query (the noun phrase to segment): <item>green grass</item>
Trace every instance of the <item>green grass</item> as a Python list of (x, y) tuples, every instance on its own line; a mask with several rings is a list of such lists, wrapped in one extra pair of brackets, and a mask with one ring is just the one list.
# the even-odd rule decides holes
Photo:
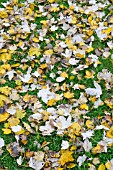
[[(53, 69), (45, 69), (45, 73), (46, 77), (44, 80), (47, 82), (49, 79), (52, 84), (56, 83), (56, 79), (58, 76), (57, 72), (59, 71), (59, 67), (61, 67), (61, 71), (68, 72), (68, 78), (66, 78), (65, 83), (70, 85), (71, 83), (76, 84), (83, 84), (86, 88), (90, 87), (94, 88), (94, 80), (98, 81), (97, 76), (98, 72), (102, 72), (103, 69), (107, 69), (113, 74), (113, 62), (110, 55), (106, 60), (101, 56), (99, 56), (99, 61), (102, 63), (95, 68), (92, 63), (88, 68), (89, 71), (94, 71), (95, 73), (94, 78), (88, 79), (84, 78), (86, 69), (78, 72), (82, 77), (81, 81), (77, 77), (77, 75), (74, 75), (74, 79), (70, 81), (70, 77), (74, 74), (71, 73), (76, 66), (68, 66), (68, 68), (62, 67), (62, 63), (60, 62), (55, 63)], [(32, 134), (28, 135), (28, 143), (24, 146), (21, 142), (20, 146), (24, 148), (26, 152), (29, 148), (31, 152), (32, 151), (36, 151), (40, 150), (44, 151), (44, 148), (38, 148), (34, 143), (35, 140), (41, 145), (45, 141), (49, 143), (48, 146), (50, 151), (60, 152), (62, 140), (66, 140), (69, 141), (70, 137), (66, 134), (61, 135), (57, 135), (57, 131), (53, 132), (50, 136), (43, 136), (39, 130), (35, 133), (37, 134)], [(33, 170), (27, 166), (28, 160), (24, 159), (24, 162), (20, 168), (17, 164), (17, 158), (13, 158), (6, 149), (4, 146), (2, 155), (0, 158), (0, 168), (8, 168), (8, 170)], [(106, 111), (110, 113), (113, 111), (105, 104), (96, 108), (92, 108), (94, 102), (88, 101), (87, 103), (89, 108), (89, 112), (85, 114), (91, 119), (95, 121), (95, 126), (101, 124), (102, 118), (96, 122), (98, 116), (105, 116), (104, 112)], [(77, 160), (78, 156), (85, 154), (89, 158), (94, 158), (98, 157), (101, 163), (105, 163), (109, 160), (113, 158), (113, 146), (108, 148), (107, 153), (93, 154), (92, 152), (88, 152), (82, 151), (79, 153), (75, 151), (73, 155), (75, 160), (75, 164), (77, 164)], [(85, 64), (87, 58), (89, 54), (95, 54), (94, 51), (96, 49), (100, 49), (104, 50), (107, 45), (107, 41), (113, 39), (108, 39), (104, 41), (101, 41), (98, 36), (94, 30), (94, 40), (92, 43), (92, 47), (94, 48), (93, 52), (86, 54), (86, 58), (81, 60), (81, 64)], [(8, 61), (8, 64), (13, 65), (19, 62), (27, 57), (30, 46), (30, 44), (25, 52), (20, 48), (18, 48), (18, 52), (12, 55), (12, 59)], [(56, 32), (52, 32), (48, 31), (47, 35), (44, 38), (50, 39), (52, 36), (56, 41), (50, 40), (50, 42), (54, 48), (55, 44), (57, 39), (55, 35), (63, 33), (65, 36), (67, 33), (67, 31), (63, 30), (60, 25)], [(113, 94), (113, 89), (107, 90), (105, 85), (105, 81), (101, 79), (100, 84), (102, 88), (102, 92), (101, 99), (103, 102), (106, 98), (110, 98)], [(94, 136), (89, 140), (92, 142), (92, 146), (95, 147), (101, 139), (102, 141), (104, 130), (94, 130)], [(48, 19), (45, 15), (40, 17), (36, 17), (35, 22), (37, 25), (35, 31), (27, 35), (26, 41), (30, 41), (30, 37), (33, 33), (35, 37), (37, 33), (37, 29), (42, 29), (42, 25), (40, 21)], [(0, 132), (0, 137), (4, 139), (6, 146), (12, 142), (16, 141), (15, 137), (13, 133), (8, 135), (3, 134), (2, 129)], [(17, 86), (14, 80), (9, 81), (7, 76), (4, 78), (6, 82), (0, 86), (7, 86), (15, 89)], [(26, 109), (26, 113), (25, 117), (21, 120), (20, 124), (22, 125), (22, 121), (26, 122), (26, 123), (30, 124), (28, 120), (29, 116), (33, 114), (33, 111), (27, 107)], [(76, 166), (70, 170), (88, 170), (88, 163), (92, 161), (85, 161), (81, 167)], [(32, 96), (36, 96), (39, 90), (36, 89), (32, 91), (28, 90), (28, 92), (23, 92), (19, 93), (21, 97), (26, 95), (27, 93)], [(74, 98), (78, 100), (80, 96), (80, 92), (84, 92), (84, 90), (75, 90), (70, 86), (70, 91), (74, 93)], [(40, 60), (43, 56), (43, 53), (47, 44), (45, 40), (39, 42), (42, 51), (41, 55), (36, 59)], [(54, 108), (61, 104), (70, 104), (70, 101), (67, 99), (62, 99), (64, 100), (57, 101)], [(50, 16), (54, 17), (57, 21), (59, 13), (62, 11), (61, 9), (57, 12), (52, 12)], [(63, 5), (68, 9), (69, 7), (67, 1), (63, 1), (57, 0), (58, 4)], [(34, 62), (34, 68), (32, 69), (32, 73), (36, 71), (40, 67), (40, 63)], [(48, 107), (40, 98), (38, 99), (43, 105), (42, 109), (46, 110)], [(14, 70), (19, 70), (25, 75), (28, 69), (24, 70), (18, 67)], [(104, 10), (106, 17), (109, 13), (109, 4)], [(54, 79), (50, 78), (50, 73), (55, 73), (56, 77)], [(3, 7), (1, 3), (3, 2), (7, 2), (7, 0), (0, 0), (0, 7)], [(18, 44), (14, 40), (10, 40), (10, 44)], [(25, 63), (29, 66), (31, 66), (31, 61), (29, 60)], [(37, 123), (38, 126), (46, 124), (42, 121), (39, 122), (41, 123)], [(60, 89), (55, 93), (60, 94), (64, 92)], [(0, 129), (4, 128), (4, 123), (0, 123)], [(80, 15), (84, 18), (88, 17), (85, 13)], [(34, 11), (38, 10), (37, 2)], [(58, 54), (54, 54), (58, 57), (64, 58)], [(25, 0), (19, 0), (19, 4), (20, 2), (24, 3)], [(83, 3), (82, 6), (88, 5), (87, 3)], [(76, 144), (76, 139), (71, 142)], [(66, 165), (65, 165), (63, 170), (67, 170)], [(63, 82), (58, 84), (62, 87)], [(113, 50), (110, 50), (110, 53), (113, 54)], [(3, 30), (8, 31), (8, 27)], [(81, 135), (78, 139), (82, 140)], [(0, 62), (0, 65), (3, 65), (3, 62)], [(83, 115), (81, 115), (80, 118), (83, 119)], [(14, 101), (15, 105), (18, 101)], [(45, 4), (49, 4), (47, 1)], [(42, 2), (41, 5), (45, 5)], [(98, 165), (95, 167), (98, 168)]]

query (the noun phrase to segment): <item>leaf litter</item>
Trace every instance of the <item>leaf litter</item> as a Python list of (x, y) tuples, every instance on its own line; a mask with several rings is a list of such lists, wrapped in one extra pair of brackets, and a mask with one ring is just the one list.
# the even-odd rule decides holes
[[(65, 0), (61, 2), (58, 0), (42, 0), (38, 1), (32, 0), (28, 0), (24, 3), (17, 0), (10, 0), (5, 3), (1, 2), (0, 15), (0, 95), (0, 122), (1, 126), (0, 149), (0, 156), (2, 160), (2, 164), (0, 168), (10, 169), (7, 164), (4, 164), (5, 154), (9, 153), (9, 157), (12, 157), (16, 163), (17, 169), (20, 167), (31, 168), (37, 170), (48, 170), (52, 169), (56, 170), (71, 169), (81, 169), (96, 170), (113, 169), (113, 159), (109, 156), (103, 161), (97, 154), (109, 154), (108, 151), (112, 150), (113, 142), (113, 95), (112, 91), (113, 85), (113, 40), (112, 42), (113, 31), (112, 0), (103, 2), (98, 0), (80, 1)], [(101, 136), (95, 134), (101, 132)], [(10, 140), (6, 141), (8, 137)]]

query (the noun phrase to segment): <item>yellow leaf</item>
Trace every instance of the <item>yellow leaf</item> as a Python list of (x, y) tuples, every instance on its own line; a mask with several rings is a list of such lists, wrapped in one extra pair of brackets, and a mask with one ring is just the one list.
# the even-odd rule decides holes
[(59, 168), (56, 170), (63, 170), (63, 168)]
[(46, 0), (51, 3), (55, 2), (55, 0)]
[(71, 39), (67, 38), (66, 39), (65, 41), (68, 47), (69, 48), (73, 48), (73, 44)]
[(4, 133), (5, 134), (10, 134), (11, 132), (11, 130), (9, 129), (2, 128), (2, 130)]
[(10, 115), (10, 114), (6, 112), (2, 114), (0, 114), (0, 122), (5, 122), (3, 121), (7, 120)]
[(0, 67), (2, 68), (9, 71), (11, 70), (11, 68), (10, 64), (4, 64)]
[(2, 49), (1, 48), (0, 53), (3, 53), (7, 52), (7, 49)]
[(4, 70), (1, 66), (0, 68), (0, 76), (3, 76), (5, 73), (6, 72), (5, 69)]
[(99, 165), (98, 170), (105, 170), (105, 166), (106, 165), (103, 164)]
[(0, 101), (0, 107), (3, 107), (4, 105), (4, 103), (1, 99)]
[(61, 77), (68, 78), (68, 74), (66, 72), (62, 72), (60, 75)]
[(20, 119), (24, 118), (26, 113), (25, 112), (24, 110), (19, 110), (19, 108), (16, 112), (15, 116), (19, 119)]
[(89, 72), (87, 69), (86, 72), (85, 78), (93, 78), (94, 76), (93, 77), (94, 73), (93, 72)]
[(91, 23), (92, 19), (93, 19), (91, 15), (88, 17), (88, 22)]
[(2, 53), (0, 56), (0, 60), (3, 60), (1, 61), (6, 62), (7, 60), (11, 60), (11, 54), (6, 53)]
[(70, 169), (75, 167), (76, 165), (74, 163), (70, 163), (67, 165), (67, 169), (68, 167)]
[(72, 128), (77, 130), (78, 131), (82, 130), (81, 129), (81, 125), (80, 127), (79, 123), (75, 122), (71, 125)]
[(74, 16), (73, 15), (71, 23), (74, 24), (76, 24), (77, 20), (78, 19)]
[(47, 64), (45, 63), (46, 64), (42, 64), (41, 63), (40, 68), (43, 69), (47, 68)]
[(34, 42), (39, 42), (39, 39), (35, 37), (33, 39)]
[(51, 49), (47, 50), (43, 53), (46, 55), (52, 55), (53, 54), (53, 50)]
[(17, 80), (15, 81), (18, 86), (21, 86), (22, 85), (22, 81), (21, 80)]
[(60, 6), (61, 9), (65, 9), (66, 7), (66, 5), (65, 7), (62, 3)]
[(113, 29), (113, 28), (110, 27), (105, 30), (103, 30), (103, 33), (108, 34), (110, 34)]
[(85, 55), (83, 54), (77, 53), (76, 56), (80, 58), (85, 58)]
[(75, 146), (73, 146), (69, 149), (72, 151), (77, 149), (77, 147)]
[(90, 47), (86, 50), (88, 53), (94, 50), (94, 48), (93, 47)]
[(8, 32), (10, 33), (8, 34), (14, 34), (15, 32), (16, 31), (12, 28), (10, 28)]
[(95, 154), (100, 153), (104, 151), (104, 145), (102, 148), (100, 144), (96, 144), (98, 145), (92, 149), (92, 152)]
[(112, 165), (110, 161), (108, 161), (105, 165), (108, 170), (110, 169)]
[(5, 101), (6, 103), (10, 103), (10, 100), (8, 99), (9, 98), (4, 95), (0, 95), (0, 101)]
[(90, 97), (90, 99), (93, 103), (94, 102), (96, 101), (96, 97)]
[(41, 20), (40, 23), (42, 23), (45, 27), (47, 25), (47, 21), (45, 20)]
[(44, 122), (48, 120), (50, 115), (50, 113), (44, 110), (42, 113), (43, 115), (43, 120)]
[(7, 130), (9, 127), (9, 123), (4, 123), (4, 126)]
[(16, 45), (20, 47), (23, 45), (23, 42), (21, 41)]
[(74, 76), (70, 76), (70, 78), (68, 79), (72, 80), (76, 77)]
[(73, 152), (71, 151), (66, 150), (66, 151), (63, 152), (60, 159), (60, 162), (62, 166), (69, 162), (75, 161), (74, 160), (73, 155), (72, 157)]
[(73, 128), (73, 133), (77, 135), (79, 135), (81, 129), (81, 125), (80, 127), (79, 123), (75, 122), (68, 128), (71, 128), (71, 132)]
[(29, 56), (37, 55), (36, 56), (38, 57), (40, 54), (40, 49), (35, 47), (31, 47), (29, 51)]
[(88, 108), (87, 104), (82, 104), (81, 106), (80, 104), (80, 109), (83, 110), (88, 110)]
[(65, 92), (64, 95), (65, 98), (69, 99), (74, 97), (74, 93), (69, 92)]
[(27, 94), (23, 97), (23, 101), (25, 102), (29, 102), (31, 96)]
[(7, 12), (5, 10), (1, 10), (0, 13), (0, 18), (7, 18), (8, 16)]
[(109, 138), (113, 138), (113, 125), (108, 132), (107, 130), (106, 136)]
[(47, 104), (47, 106), (51, 106), (55, 104), (56, 100), (55, 102), (55, 99), (50, 99)]
[(10, 66), (14, 68), (15, 67), (19, 67), (20, 65), (20, 63), (17, 63)]
[(13, 0), (13, 3), (16, 4), (18, 3), (18, 0)]
[(8, 122), (11, 128), (11, 126), (17, 126), (19, 124), (20, 120), (19, 119), (14, 117), (10, 117), (8, 120)]
[(52, 7), (50, 10), (50, 12), (56, 12), (60, 10), (60, 8), (58, 7)]
[(89, 120), (86, 121), (86, 127), (87, 125), (88, 129), (94, 129), (93, 121)]
[(7, 86), (4, 87), (0, 87), (0, 92), (5, 95), (8, 96), (11, 90), (12, 89)]

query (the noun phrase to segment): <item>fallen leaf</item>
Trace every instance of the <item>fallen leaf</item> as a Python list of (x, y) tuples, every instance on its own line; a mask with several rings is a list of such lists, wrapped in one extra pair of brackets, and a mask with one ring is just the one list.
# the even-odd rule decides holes
[(74, 161), (73, 155), (72, 157), (73, 152), (71, 151), (70, 151), (67, 150), (63, 152), (60, 159), (60, 162), (62, 166), (66, 164), (67, 163)]
[(77, 160), (77, 161), (79, 164), (80, 167), (84, 161), (85, 163), (85, 161), (87, 157), (86, 155), (82, 155), (84, 156), (79, 156)]
[(6, 134), (10, 134), (11, 133), (11, 129), (3, 128), (2, 129), (3, 133)]
[(17, 159), (17, 163), (20, 167), (22, 165), (23, 159), (22, 161), (22, 156), (21, 156)]
[(17, 126), (20, 122), (20, 120), (19, 119), (12, 116), (12, 118), (11, 116), (8, 120), (9, 125), (12, 126)]
[(0, 138), (0, 148), (2, 148), (5, 144), (4, 139), (2, 138)]
[(69, 142), (67, 141), (62, 140), (61, 149), (68, 149), (69, 147)]
[(6, 112), (2, 113), (4, 114), (0, 114), (0, 122), (3, 122), (9, 118), (10, 114)]
[(98, 170), (105, 170), (106, 169), (104, 164), (100, 164), (102, 165), (99, 165)]
[(69, 92), (65, 92), (64, 95), (65, 98), (70, 99), (74, 97), (74, 93)]

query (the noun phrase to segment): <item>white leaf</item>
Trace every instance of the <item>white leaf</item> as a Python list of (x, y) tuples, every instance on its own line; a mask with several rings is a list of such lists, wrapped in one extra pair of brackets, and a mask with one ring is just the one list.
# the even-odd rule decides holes
[(29, 167), (30, 167), (36, 170), (41, 170), (43, 168), (44, 164), (44, 162), (42, 161), (38, 161), (36, 160), (32, 157), (31, 156), (29, 163)]
[(102, 93), (101, 87), (98, 83), (97, 84), (95, 80), (94, 82), (94, 86), (97, 88), (89, 88), (85, 89), (85, 90), (88, 95), (97, 96), (95, 97), (100, 97), (100, 96)]
[(8, 75), (9, 80), (13, 80), (11, 79), (14, 77), (14, 73), (16, 73), (16, 71), (12, 70), (10, 71), (5, 74), (5, 76)]
[(56, 31), (58, 28), (58, 26), (54, 25), (49, 29), (52, 31)]
[(38, 92), (38, 97), (41, 97), (43, 102), (47, 104), (48, 100), (55, 98), (55, 93), (54, 92), (50, 92), (49, 88), (45, 88), (47, 89), (43, 89)]
[(87, 138), (91, 138), (93, 135), (94, 131), (93, 130), (89, 130), (81, 134), (83, 136), (83, 140)]
[(53, 126), (52, 126), (50, 121), (46, 121), (45, 126), (40, 126), (39, 130), (44, 134), (42, 135), (51, 135), (51, 133), (55, 130)]
[(36, 71), (32, 74), (38, 78), (40, 75), (38, 72), (39, 71)]
[(0, 138), (0, 148), (2, 148), (3, 147), (5, 143), (4, 144), (4, 139), (2, 138)]
[(26, 83), (30, 80), (31, 76), (31, 74), (30, 74), (32, 69), (31, 68), (30, 66), (29, 68), (26, 75), (23, 76), (23, 77), (19, 75), (19, 77), (22, 81)]
[(66, 48), (65, 53), (62, 53), (63, 56), (67, 57), (71, 57), (72, 53), (72, 50)]
[(110, 42), (107, 42), (107, 46), (108, 45), (110, 49), (113, 49), (113, 42), (112, 41), (108, 41)]
[(62, 140), (62, 145), (61, 143), (62, 148), (60, 149), (68, 149), (69, 147), (69, 142), (67, 141)]
[(17, 160), (18, 165), (22, 165), (22, 156), (20, 156)]
[(23, 32), (27, 32), (30, 33), (30, 26), (29, 28), (28, 21), (27, 20), (23, 20), (25, 21), (23, 22), (21, 27), (23, 31)]
[(13, 106), (10, 107), (6, 110), (9, 114), (14, 115), (16, 112), (16, 108)]
[(69, 62), (71, 65), (75, 65), (80, 62), (78, 61), (80, 60), (75, 60), (75, 58), (71, 58), (69, 61)]
[(64, 116), (59, 116), (54, 122), (54, 127), (55, 125), (58, 129), (63, 130), (69, 127), (69, 125), (70, 127), (72, 123), (71, 122), (71, 116), (68, 116), (67, 120)]
[(82, 164), (86, 159), (87, 158), (86, 155), (82, 155), (84, 156), (79, 156), (77, 160), (77, 161), (79, 164), (80, 167)]
[(105, 126), (101, 125), (98, 126), (97, 125), (95, 129), (97, 130), (101, 129), (108, 130), (110, 129)]
[(21, 131), (22, 127), (19, 125), (15, 126), (11, 126), (11, 128), (13, 132), (17, 132)]
[(86, 152), (89, 152), (92, 148), (92, 144), (93, 143), (89, 142), (90, 141), (86, 138), (84, 142), (83, 147)]
[(56, 77), (56, 82), (61, 82), (65, 80), (65, 78), (63, 77), (58, 77), (57, 79)]

